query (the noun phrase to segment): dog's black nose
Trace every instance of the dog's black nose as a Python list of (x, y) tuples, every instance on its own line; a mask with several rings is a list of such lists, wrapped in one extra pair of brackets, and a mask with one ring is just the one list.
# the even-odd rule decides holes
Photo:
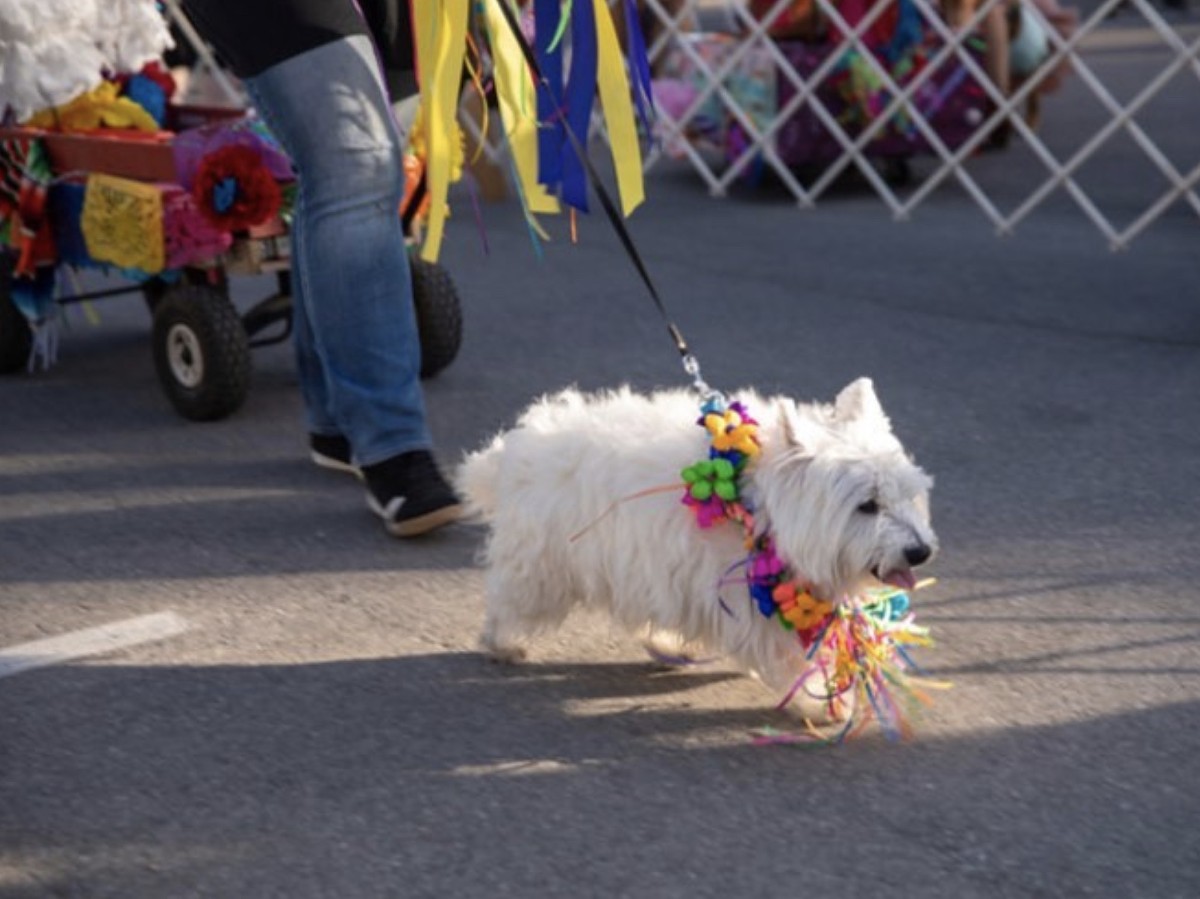
[(911, 566), (917, 566), (927, 561), (932, 554), (931, 548), (927, 545), (922, 543), (905, 549), (904, 556), (907, 563)]

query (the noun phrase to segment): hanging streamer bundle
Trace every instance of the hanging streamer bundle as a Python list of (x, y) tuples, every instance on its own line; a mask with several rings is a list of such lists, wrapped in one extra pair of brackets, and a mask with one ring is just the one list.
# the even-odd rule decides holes
[[(626, 22), (626, 50), (623, 54), (611, 10), (603, 0), (530, 0), (525, 20), (532, 31), (531, 41), (517, 24), (523, 12), (510, 0), (483, 0), (477, 5), (490, 53), (496, 97), (505, 136), (512, 154), (518, 192), (528, 215), (558, 213), (560, 204), (583, 211), (588, 210), (589, 162), (583, 156), (595, 100), (598, 96), (611, 149), (622, 215), (628, 216), (643, 201), (642, 162), (634, 105), (646, 125), (651, 109), (649, 67), (633, 0), (618, 0)], [(414, 0), (413, 11), (418, 76), (424, 113), (421, 118), (431, 204), (422, 255), (436, 260), (443, 239), (454, 150), (458, 143), (457, 109), (468, 40), (471, 0)]]

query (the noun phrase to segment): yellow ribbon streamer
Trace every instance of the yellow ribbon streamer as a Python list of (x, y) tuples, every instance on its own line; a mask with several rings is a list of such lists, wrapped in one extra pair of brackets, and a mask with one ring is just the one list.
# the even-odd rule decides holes
[(559, 202), (537, 179), (538, 160), (536, 106), (528, 100), (535, 94), (532, 76), (519, 47), (498, 5), (507, 0), (487, 0), (484, 9), (493, 53), (494, 75), (501, 117), (520, 183), (521, 191), (530, 212), (551, 214), (559, 212)]
[(423, 104), (427, 113), (424, 118), (428, 151), (427, 178), (431, 203), (422, 257), (430, 261), (436, 260), (443, 237), (454, 149), (458, 147), (457, 111), (460, 79), (464, 61), (470, 0), (415, 0), (413, 8), (418, 40), (417, 57)]
[(623, 214), (627, 217), (644, 201), (644, 186), (642, 176), (642, 158), (636, 130), (630, 87), (610, 10), (604, 0), (593, 0), (598, 46), (598, 90), (609, 138)]
[[(426, 148), (427, 180), (430, 208), (421, 257), (431, 261), (437, 259), (444, 234), (449, 184), (459, 177), (452, 162), (459, 150), (457, 115), (460, 82), (468, 40), (467, 27), (472, 0), (412, 0), (417, 69), (422, 99), (421, 134), (415, 139)], [(538, 128), (533, 77), (500, 5), (511, 0), (482, 0), (482, 14), (488, 32), (498, 106), (515, 171), (516, 186), (528, 221), (537, 234), (546, 235), (532, 214), (552, 214), (561, 211), (557, 197), (538, 181)], [(645, 200), (641, 153), (628, 76), (612, 16), (605, 0), (591, 0), (596, 21), (598, 66), (597, 90), (607, 129), (623, 215), (628, 216)]]

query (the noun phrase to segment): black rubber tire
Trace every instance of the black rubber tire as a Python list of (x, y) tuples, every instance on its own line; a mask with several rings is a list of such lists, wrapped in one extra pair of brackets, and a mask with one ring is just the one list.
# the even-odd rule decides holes
[(172, 405), (182, 417), (195, 421), (211, 421), (226, 417), (242, 406), (249, 390), (251, 367), (249, 341), (240, 317), (225, 292), (212, 286), (181, 283), (169, 288), (158, 300), (153, 322), (153, 357), (159, 381)]
[(208, 276), (208, 272), (201, 269), (184, 269), (180, 280), (171, 282), (155, 277), (149, 278), (141, 284), (141, 292), (152, 317), (163, 298), (173, 289), (183, 283), (204, 286), (209, 286), (227, 296), (229, 295), (229, 288), (227, 279), (223, 275), (214, 283)]
[(12, 273), (15, 261), (11, 254), (0, 252), (0, 374), (8, 374), (23, 370), (27, 365), (32, 347), (33, 335), (30, 325), (11, 298), (11, 287)]
[(455, 285), (446, 270), (437, 264), (415, 257), (411, 257), (414, 302), (421, 348), (421, 378), (433, 377), (452, 363), (458, 354), (461, 345), (463, 320), (461, 306)]
[(141, 291), (151, 317), (155, 314), (161, 302), (173, 285), (159, 278), (150, 278), (141, 284)]

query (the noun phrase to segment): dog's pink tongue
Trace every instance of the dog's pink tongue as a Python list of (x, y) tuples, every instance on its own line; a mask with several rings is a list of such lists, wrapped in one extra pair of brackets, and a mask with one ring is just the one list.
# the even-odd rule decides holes
[(916, 577), (911, 569), (897, 569), (887, 573), (883, 579), (883, 582), (903, 590), (912, 590), (916, 585)]

